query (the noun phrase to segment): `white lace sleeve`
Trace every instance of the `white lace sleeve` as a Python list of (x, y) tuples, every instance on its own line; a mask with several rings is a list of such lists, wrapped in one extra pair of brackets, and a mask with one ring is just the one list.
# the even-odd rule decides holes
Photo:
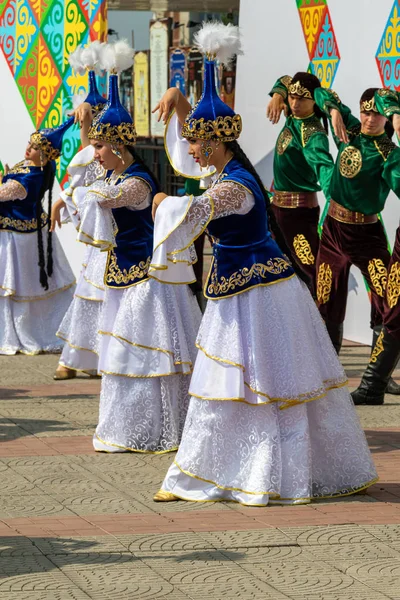
[(26, 189), (22, 184), (15, 180), (10, 179), (5, 183), (0, 185), (0, 202), (18, 200), (23, 200), (27, 197), (27, 193)]
[(112, 209), (126, 207), (134, 210), (141, 209), (149, 205), (151, 198), (150, 189), (147, 183), (142, 180), (135, 177), (131, 177), (117, 185), (103, 181), (97, 181), (90, 187), (93, 194), (93, 198), (104, 208), (108, 208)]
[(193, 243), (203, 232), (211, 220), (234, 214), (246, 214), (254, 205), (254, 198), (252, 194), (240, 185), (232, 182), (223, 182), (213, 186), (210, 190), (197, 197), (190, 197), (186, 196), (182, 198), (168, 197), (161, 204), (156, 213), (154, 241), (154, 252), (150, 272), (152, 276), (164, 282), (177, 282), (182, 283), (185, 278), (187, 283), (192, 270), (188, 270), (196, 259)]

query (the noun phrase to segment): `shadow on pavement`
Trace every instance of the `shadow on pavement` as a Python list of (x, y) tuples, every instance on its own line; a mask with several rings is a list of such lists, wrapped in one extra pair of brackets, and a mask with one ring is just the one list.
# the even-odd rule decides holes
[(75, 429), (70, 423), (61, 421), (51, 420), (37, 420), (12, 418), (8, 419), (0, 418), (0, 441), (2, 442), (15, 440), (22, 437), (31, 436), (34, 434), (46, 432), (69, 431)]

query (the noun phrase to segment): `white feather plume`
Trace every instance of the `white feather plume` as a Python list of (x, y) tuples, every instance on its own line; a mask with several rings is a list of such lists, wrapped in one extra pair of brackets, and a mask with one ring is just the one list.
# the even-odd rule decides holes
[(85, 101), (86, 97), (87, 94), (80, 92), (81, 93), (71, 95), (71, 98), (74, 110), (77, 108)]
[(211, 21), (209, 22), (203, 22), (202, 27), (194, 36), (194, 43), (203, 54), (212, 56), (219, 60), (223, 64), (227, 65), (231, 62), (235, 55), (239, 55), (243, 54), (240, 37), (239, 28), (231, 24), (225, 25), (221, 22)]
[(98, 74), (102, 70), (101, 59), (101, 48), (102, 44), (97, 40), (90, 43), (85, 47), (82, 47), (80, 57), (82, 63), (86, 69), (93, 70)]
[(126, 40), (119, 40), (114, 43), (106, 44), (101, 50), (101, 64), (104, 69), (112, 73), (119, 73), (127, 69), (133, 65), (134, 57), (134, 51), (133, 49)]
[(85, 68), (83, 64), (81, 54), (82, 56), (82, 50), (83, 50), (81, 46), (78, 46), (68, 57), (69, 62), (72, 68), (76, 73), (81, 74), (81, 75), (85, 73)]

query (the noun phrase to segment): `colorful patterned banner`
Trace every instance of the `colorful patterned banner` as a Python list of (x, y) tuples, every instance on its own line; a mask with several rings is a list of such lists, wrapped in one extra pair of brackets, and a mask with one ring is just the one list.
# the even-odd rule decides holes
[(296, 0), (305, 39), (310, 60), (308, 70), (314, 74), (320, 79), (322, 86), (330, 88), (333, 83), (340, 60), (340, 56), (329, 10), (327, 4), (327, 0)]
[[(80, 44), (85, 44), (94, 39), (106, 40), (107, 30), (106, 0), (4, 0), (0, 5), (0, 45), (31, 118), (35, 129), (43, 127), (55, 127), (65, 120), (67, 111), (72, 108), (72, 96), (87, 89), (87, 77), (74, 74), (68, 62), (68, 56)], [(80, 145), (79, 130), (75, 127), (69, 130), (64, 137), (63, 154), (57, 165), (57, 177), (61, 183), (64, 179), (67, 166)], [(100, 85), (100, 90), (105, 92), (105, 78)]]
[(382, 36), (376, 55), (376, 59), (383, 86), (400, 91), (400, 81), (399, 77), (400, 73), (400, 4), (399, 0), (395, 0)]

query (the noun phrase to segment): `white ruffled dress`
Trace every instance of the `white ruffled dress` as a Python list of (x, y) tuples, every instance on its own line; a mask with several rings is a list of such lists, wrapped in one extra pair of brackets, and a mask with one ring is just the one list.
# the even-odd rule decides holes
[[(367, 442), (347, 388), (347, 379), (313, 300), (306, 286), (296, 277), (263, 287), (257, 287), (229, 297), (208, 301), (197, 340), (198, 353), (189, 391), (191, 399), (179, 450), (160, 488), (186, 501), (229, 501), (262, 506), (272, 503), (296, 504), (354, 493), (375, 483), (377, 476)], [(163, 242), (155, 249), (151, 271), (166, 275), (175, 261), (190, 261), (190, 245), (212, 219), (249, 212), (254, 204), (254, 197), (235, 183), (222, 180), (198, 198), (168, 198), (160, 205), (155, 238)]]
[[(73, 370), (93, 374), (97, 373), (98, 367), (100, 318), (105, 294), (104, 277), (107, 255), (91, 245), (87, 245), (83, 263), (73, 299), (56, 335), (65, 342), (59, 364)], [(75, 155), (68, 168), (68, 173), (70, 178), (69, 187), (63, 190), (60, 195), (66, 204), (66, 210), (63, 218), (63, 222), (70, 220), (79, 230), (79, 217), (78, 208), (74, 202), (73, 197), (74, 190), (79, 187), (88, 187), (96, 180), (104, 177), (105, 171), (98, 162), (94, 160), (94, 148), (89, 145)]]
[[(93, 440), (94, 450), (110, 452), (132, 451), (137, 452), (160, 453), (176, 450), (179, 444), (189, 402), (188, 389), (196, 352), (195, 341), (201, 318), (201, 314), (195, 298), (186, 283), (194, 280), (193, 275), (181, 285), (166, 285), (154, 279), (148, 279), (124, 289), (106, 287), (100, 332), (101, 339), (99, 363), (99, 371), (102, 375), (99, 420)], [(150, 205), (152, 199), (147, 184), (132, 176), (117, 185), (98, 181), (88, 189), (79, 188), (74, 193), (81, 215), (79, 239), (107, 251), (115, 245), (114, 226), (111, 208), (128, 207), (132, 210), (144, 209)]]
[[(48, 279), (49, 289), (45, 290), (40, 284), (38, 263), (39, 261), (37, 232), (21, 233), (0, 229), (0, 355), (13, 355), (19, 352), (28, 355), (35, 355), (41, 352), (59, 352), (64, 343), (56, 337), (56, 332), (67, 310), (72, 298), (75, 278), (56, 234), (52, 234), (53, 273)], [(26, 192), (21, 184), (10, 179), (5, 183), (0, 185), (0, 202), (26, 199)], [(44, 254), (47, 257), (47, 241), (48, 229), (46, 225), (42, 230)]]

